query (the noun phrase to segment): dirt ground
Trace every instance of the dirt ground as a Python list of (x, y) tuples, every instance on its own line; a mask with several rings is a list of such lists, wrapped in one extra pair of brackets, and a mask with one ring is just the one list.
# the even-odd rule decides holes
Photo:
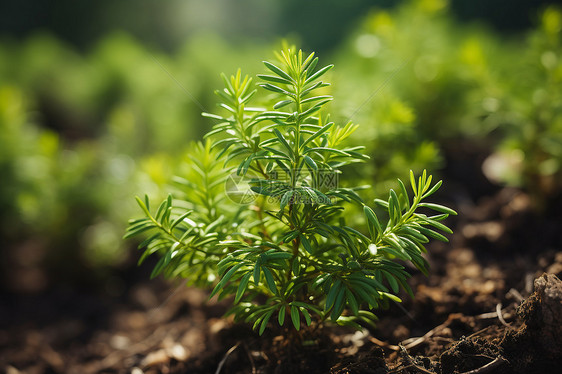
[(449, 185), (450, 202), (461, 213), (450, 222), (455, 232), (450, 243), (432, 245), (429, 249), (430, 277), (415, 272), (410, 282), (417, 297), (378, 313), (380, 320), (376, 328), (358, 331), (337, 327), (325, 327), (321, 332), (309, 331), (301, 346), (288, 345), (281, 330), (268, 329), (260, 338), (246, 326), (233, 324), (231, 320), (221, 318), (228, 305), (207, 300), (207, 293), (176, 283), (148, 279), (149, 264), (139, 269), (133, 269), (119, 292), (89, 291), (69, 286), (60, 286), (39, 294), (3, 294), (0, 309), (0, 370), (8, 374), (87, 373), (223, 373), (381, 373), (555, 373), (562, 363), (562, 286), (557, 278), (562, 276), (562, 218), (545, 211), (537, 214), (528, 195), (516, 189), (497, 189), (476, 199), (458, 189), (453, 181)]

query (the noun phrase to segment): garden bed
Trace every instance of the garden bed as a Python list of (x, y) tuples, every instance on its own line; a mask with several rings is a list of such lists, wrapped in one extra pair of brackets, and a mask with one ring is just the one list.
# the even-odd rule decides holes
[[(456, 201), (460, 214), (453, 224), (455, 231), (450, 244), (435, 244), (429, 250), (432, 269), (429, 279), (418, 273), (410, 280), (417, 298), (380, 312), (377, 328), (360, 332), (338, 327), (329, 327), (322, 333), (310, 331), (301, 346), (290, 346), (283, 337), (283, 331), (270, 329), (260, 338), (245, 325), (233, 324), (231, 320), (221, 318), (229, 304), (208, 299), (206, 292), (159, 280), (148, 281), (149, 264), (139, 270), (131, 270), (119, 295), (109, 296), (107, 292), (87, 292), (79, 288), (58, 287), (46, 293), (31, 295), (12, 294), (4, 296), (1, 309), (3, 326), (0, 332), (0, 369), (7, 373), (224, 373), (510, 373), (551, 372), (561, 364), (560, 340), (542, 344), (545, 317), (539, 313), (544, 309), (560, 315), (560, 298), (550, 309), (541, 307), (542, 298), (533, 293), (533, 282), (544, 273), (562, 276), (562, 253), (560, 245), (559, 222), (556, 217), (540, 218), (531, 210), (529, 196), (515, 189), (503, 189), (471, 206), (469, 199)], [(524, 299), (530, 300), (520, 307)]]

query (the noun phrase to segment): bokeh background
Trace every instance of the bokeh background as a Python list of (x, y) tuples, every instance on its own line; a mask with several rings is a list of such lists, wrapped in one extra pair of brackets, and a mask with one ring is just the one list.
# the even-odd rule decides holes
[(138, 215), (133, 196), (147, 193), (156, 200), (166, 194), (170, 178), (179, 171), (193, 141), (199, 140), (212, 124), (199, 113), (216, 110), (213, 91), (221, 86), (220, 73), (232, 74), (239, 66), (248, 74), (262, 73), (261, 60), (272, 58), (284, 39), (318, 55), (322, 64), (335, 63), (336, 67), (328, 76), (335, 99), (330, 109), (336, 121), (351, 119), (362, 126), (352, 141), (365, 145), (373, 160), (349, 174), (350, 183), (372, 184), (371, 197), (380, 196), (397, 178), (426, 168), (446, 179), (458, 198), (477, 200), (502, 184), (524, 189), (533, 197), (537, 211), (547, 215), (559, 204), (562, 181), (562, 12), (556, 1), (538, 0), (380, 0), (205, 0), (124, 0), (120, 1), (22, 0), (0, 3), (0, 265), (3, 293), (36, 293), (60, 286), (97, 289), (118, 296), (125, 286), (138, 257), (134, 243), (121, 240), (129, 217)]

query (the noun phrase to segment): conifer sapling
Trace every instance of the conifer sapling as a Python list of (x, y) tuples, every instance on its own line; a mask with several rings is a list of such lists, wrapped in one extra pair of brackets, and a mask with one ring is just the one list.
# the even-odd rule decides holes
[[(387, 305), (389, 300), (400, 302), (397, 294), (401, 288), (413, 296), (407, 281), (409, 275), (401, 263), (410, 262), (426, 275), (429, 265), (422, 255), (429, 239), (448, 241), (440, 232), (453, 232), (441, 222), (455, 212), (444, 206), (425, 202), (441, 185), (441, 181), (432, 185), (432, 177), (424, 171), (418, 178), (410, 171), (409, 188), (399, 179), (397, 191), (390, 190), (388, 200), (375, 199), (374, 204), (386, 212), (387, 220), (380, 219), (370, 203), (362, 201), (358, 189), (340, 186), (341, 167), (367, 160), (362, 146), (348, 146), (346, 140), (358, 127), (351, 123), (336, 125), (322, 109), (333, 98), (323, 92), (329, 84), (321, 80), (333, 65), (317, 68), (318, 57), (286, 48), (277, 55), (279, 63), (263, 62), (269, 73), (258, 76), (260, 83), (256, 89), (252, 79), (238, 72), (232, 77), (223, 76), (225, 88), (216, 92), (220, 100), (221, 114), (203, 114), (217, 122), (204, 141), (193, 145), (187, 161), (186, 174), (174, 181), (178, 191), (152, 210), (148, 198), (137, 200), (144, 213), (144, 217), (130, 221), (126, 237), (146, 235), (139, 247), (145, 251), (139, 261), (156, 252), (160, 257), (151, 276), (163, 273), (171, 277), (185, 277), (191, 285), (212, 289), (211, 296), (232, 297), (233, 305), (229, 312), (237, 319), (250, 323), (261, 335), (269, 324), (290, 325), (296, 330), (326, 321), (358, 327), (376, 320), (373, 310)], [(258, 93), (268, 93), (275, 98), (271, 108), (252, 107)]]

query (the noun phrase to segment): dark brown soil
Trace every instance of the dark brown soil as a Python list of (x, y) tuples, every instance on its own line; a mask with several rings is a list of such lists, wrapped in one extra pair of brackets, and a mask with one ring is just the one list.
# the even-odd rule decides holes
[(0, 308), (0, 371), (10, 374), (87, 373), (220, 373), (224, 374), (245, 373), (443, 373), (559, 373), (562, 354), (562, 287), (556, 277), (562, 276), (562, 225), (559, 218), (532, 210), (530, 197), (519, 190), (503, 189), (491, 196), (474, 201), (460, 190), (451, 192), (460, 216), (450, 223), (456, 228), (450, 244), (434, 244), (429, 250), (429, 260), (432, 266), (431, 275), (427, 278), (416, 272), (410, 281), (417, 298), (381, 311), (377, 328), (359, 332), (339, 327), (329, 327), (308, 333), (300, 345), (289, 345), (283, 331), (270, 329), (260, 338), (246, 326), (221, 318), (228, 304), (208, 301), (206, 292), (159, 280), (149, 281), (144, 267), (121, 283), (119, 292), (86, 291), (80, 287), (59, 286), (36, 294), (3, 293)]

